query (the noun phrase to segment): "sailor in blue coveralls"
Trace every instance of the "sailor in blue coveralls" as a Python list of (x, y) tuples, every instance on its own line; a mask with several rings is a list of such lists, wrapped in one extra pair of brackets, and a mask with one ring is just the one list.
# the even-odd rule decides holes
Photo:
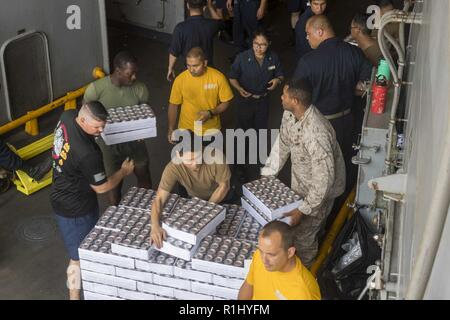
[(270, 42), (266, 32), (259, 30), (254, 33), (252, 48), (239, 54), (232, 65), (229, 75), (231, 85), (240, 93), (236, 97), (236, 115), (237, 123), (236, 127), (244, 130), (253, 129), (268, 129), (269, 105), (269, 93), (283, 82), (284, 77), (280, 61), (278, 55), (269, 49)]
[(267, 8), (267, 0), (227, 0), (227, 6), (230, 11), (232, 7), (234, 16), (233, 23), (233, 39), (234, 43), (239, 49), (239, 51), (244, 51), (250, 47), (250, 40), (253, 34), (258, 28)]

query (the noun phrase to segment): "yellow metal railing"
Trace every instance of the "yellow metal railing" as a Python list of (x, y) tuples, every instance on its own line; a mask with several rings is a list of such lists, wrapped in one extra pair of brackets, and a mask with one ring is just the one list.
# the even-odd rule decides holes
[[(68, 92), (65, 96), (35, 110), (28, 112), (27, 114), (0, 127), (0, 135), (4, 134), (25, 124), (25, 131), (29, 134), (33, 136), (39, 134), (39, 130), (38, 125), (37, 118), (63, 105), (65, 106), (65, 110), (74, 109), (76, 108), (76, 99), (82, 96), (86, 90), (87, 86), (85, 86), (73, 92)], [(93, 71), (93, 75), (95, 79), (101, 78), (105, 76), (105, 74), (102, 69), (97, 67)]]
[(346, 221), (353, 213), (353, 209), (349, 205), (354, 202), (356, 193), (355, 188), (353, 188), (339, 212), (335, 219), (320, 248), (316, 259), (311, 267), (310, 271), (316, 278), (317, 272), (328, 255), (336, 238), (341, 230)]
[[(63, 105), (65, 110), (74, 109), (76, 108), (76, 99), (84, 95), (87, 85), (77, 90), (68, 93), (63, 97), (38, 109), (28, 112), (27, 115), (23, 116), (0, 127), (0, 135), (17, 128), (20, 126), (25, 124), (25, 131), (32, 136), (39, 134), (38, 121), (38, 117), (43, 115)], [(39, 181), (32, 180), (25, 172), (18, 170), (16, 172), (16, 176), (13, 181), (17, 188), (17, 190), (27, 195), (31, 194), (51, 184), (52, 180), (52, 172), (49, 172), (44, 178)], [(36, 156), (44, 152), (52, 147), (54, 134), (53, 133), (20, 149), (16, 150), (13, 146), (9, 146), (15, 153), (19, 155), (22, 159), (27, 160)], [(103, 78), (106, 74), (98, 67), (93, 70), (93, 77), (96, 79)]]

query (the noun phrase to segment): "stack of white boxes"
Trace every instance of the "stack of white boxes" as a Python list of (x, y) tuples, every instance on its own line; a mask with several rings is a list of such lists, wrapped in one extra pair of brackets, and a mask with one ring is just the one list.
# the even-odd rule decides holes
[[(109, 207), (96, 226), (84, 240), (79, 249), (84, 294), (85, 300), (136, 299), (150, 300), (155, 299), (209, 300), (235, 299), (248, 271), (252, 255), (256, 247), (256, 242), (237, 238), (241, 229), (260, 229), (246, 211), (237, 205), (220, 206), (197, 199), (185, 199), (172, 195), (164, 209), (162, 221), (173, 225), (180, 218), (167, 221), (175, 211), (180, 210), (185, 214), (189, 214), (189, 210), (195, 208), (199, 219), (197, 223), (203, 223), (207, 230), (213, 233), (202, 238), (192, 237), (192, 233), (180, 230), (177, 223), (174, 230), (182, 232), (177, 235), (190, 234), (183, 240), (169, 237), (165, 242), (162, 250), (173, 254), (167, 254), (150, 247), (150, 208), (155, 195), (154, 191), (145, 189), (131, 188), (118, 207)], [(227, 230), (223, 237), (215, 231), (220, 230)], [(224, 221), (217, 226), (217, 220)]]
[(108, 109), (108, 114), (107, 123), (101, 135), (107, 145), (111, 145), (125, 142), (154, 137), (157, 137), (156, 119), (155, 115), (151, 107), (145, 103), (141, 105), (138, 105), (122, 107), (117, 107)]
[(288, 212), (298, 207), (302, 198), (278, 179), (274, 177), (264, 177), (260, 179), (243, 185), (243, 197), (241, 198), (242, 206), (246, 210), (253, 216), (258, 223), (264, 225), (270, 221), (279, 219), (286, 222), (290, 222), (288, 218), (284, 218), (283, 214)]

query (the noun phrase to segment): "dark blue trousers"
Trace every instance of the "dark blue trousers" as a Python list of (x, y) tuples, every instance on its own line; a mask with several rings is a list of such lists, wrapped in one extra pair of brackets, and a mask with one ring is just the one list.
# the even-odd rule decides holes
[(233, 14), (234, 12), (233, 25), (233, 39), (236, 46), (242, 51), (246, 50), (251, 47), (252, 35), (258, 28), (260, 24), (256, 17), (257, 11), (260, 5), (260, 1), (254, 0), (235, 0), (234, 3)]

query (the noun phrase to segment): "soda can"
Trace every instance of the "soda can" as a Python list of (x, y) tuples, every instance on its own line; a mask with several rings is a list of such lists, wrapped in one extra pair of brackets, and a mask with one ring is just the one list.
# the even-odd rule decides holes
[(180, 268), (184, 268), (186, 263), (184, 260), (178, 259), (175, 265)]
[(212, 261), (214, 257), (211, 255), (207, 254), (204, 258), (205, 261)]
[(91, 244), (91, 242), (86, 242), (86, 241), (82, 243), (80, 247), (82, 249), (88, 249)]
[(181, 240), (176, 240), (174, 243), (174, 245), (178, 247), (182, 247), (183, 243)]
[(259, 236), (253, 233), (251, 233), (247, 235), (247, 239), (253, 241), (255, 241), (258, 237)]
[(244, 263), (241, 261), (238, 260), (234, 262), (233, 265), (233, 266), (238, 267), (243, 267)]
[(203, 259), (204, 257), (204, 253), (198, 252), (197, 252), (194, 257), (196, 259)]
[(223, 258), (221, 257), (216, 257), (214, 260), (215, 263), (222, 263), (223, 262)]
[(190, 232), (193, 234), (198, 234), (200, 230), (199, 228), (195, 227), (194, 227), (190, 229)]
[(224, 264), (227, 265), (232, 265), (233, 264), (233, 260), (228, 258), (224, 260)]

